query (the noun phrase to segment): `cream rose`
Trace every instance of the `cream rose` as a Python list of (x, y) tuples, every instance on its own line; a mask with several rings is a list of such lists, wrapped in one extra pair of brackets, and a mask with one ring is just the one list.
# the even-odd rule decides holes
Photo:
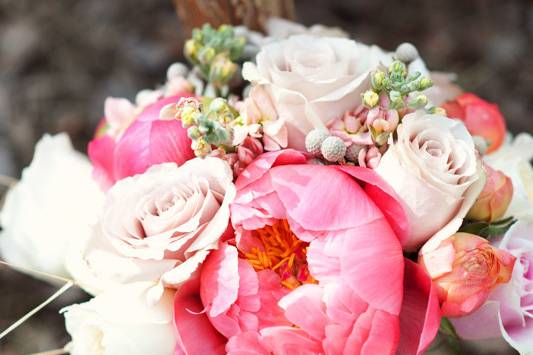
[[(65, 257), (67, 250), (90, 237), (92, 224), (96, 223), (98, 213), (105, 197), (92, 177), (92, 167), (87, 157), (73, 149), (68, 134), (59, 134), (54, 136), (46, 135), (37, 143), (34, 156), (30, 166), (24, 169), (21, 180), (8, 192), (5, 203), (0, 215), (0, 221), (3, 230), (0, 234), (0, 250), (3, 258), (16, 266), (41, 271), (60, 276), (68, 276), (65, 266)], [(45, 281), (53, 281), (49, 277)], [(40, 275), (31, 273), (36, 277)]]
[(149, 305), (146, 301), (146, 293), (151, 284), (147, 283), (134, 283), (110, 289), (85, 303), (69, 306), (63, 310), (66, 323), (66, 329), (73, 339), (67, 348), (72, 355), (117, 355), (174, 354), (175, 347), (178, 340), (175, 334), (173, 323), (173, 308), (174, 290), (166, 290), (157, 305)]
[(490, 167), (501, 171), (511, 178), (514, 190), (513, 197), (504, 217), (513, 216), (516, 218), (526, 220), (533, 223), (533, 168), (531, 162), (533, 158), (533, 136), (526, 133), (521, 133), (515, 137), (512, 141), (505, 144), (495, 152), (489, 155), (485, 156), (484, 160)]
[(391, 140), (389, 149), (383, 156), (376, 171), (396, 192), (404, 203), (407, 210), (412, 230), (409, 238), (402, 242), (405, 250), (415, 250), (431, 237), (435, 236), (432, 244), (438, 245), (440, 241), (456, 232), (470, 208), (483, 188), (485, 181), (485, 177), (475, 151), (473, 140), (464, 125), (459, 121), (440, 116), (417, 112), (405, 116), (397, 131), (397, 140)]
[(228, 164), (223, 160), (216, 158), (195, 158), (178, 167), (174, 162), (154, 166), (144, 173), (118, 181), (109, 191), (103, 212), (93, 236), (86, 246), (70, 256), (68, 265), (71, 272), (81, 285), (91, 293), (96, 294), (107, 288), (117, 284), (141, 281), (151, 281), (158, 284), (151, 294), (155, 302), (165, 286), (175, 287), (187, 280), (211, 250), (217, 247), (219, 239), (226, 230), (229, 222), (229, 205), (235, 195), (235, 188), (232, 182), (232, 173)]
[(322, 127), (330, 120), (341, 116), (347, 110), (352, 109), (361, 103), (361, 93), (368, 87), (370, 71), (376, 68), (381, 62), (388, 63), (391, 57), (376, 46), (367, 46), (348, 39), (297, 35), (281, 41), (264, 45), (257, 56), (257, 64), (246, 62), (243, 68), (243, 77), (256, 85), (262, 85), (271, 97), (279, 116), (287, 123), (289, 148), (304, 149), (304, 139), (306, 134), (314, 128)]

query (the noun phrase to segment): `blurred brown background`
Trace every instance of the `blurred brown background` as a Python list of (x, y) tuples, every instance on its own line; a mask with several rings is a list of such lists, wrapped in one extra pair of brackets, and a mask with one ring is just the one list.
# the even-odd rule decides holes
[[(84, 150), (103, 111), (103, 101), (106, 96), (123, 96), (132, 99), (137, 91), (164, 81), (167, 66), (181, 57), (182, 38), (179, 24), (170, 0), (45, 0), (0, 0), (0, 174), (18, 177), (21, 170), (31, 159), (35, 142), (46, 132), (68, 131), (78, 149)], [(431, 69), (457, 72), (462, 87), (499, 104), (512, 132), (533, 130), (533, 1), (461, 0), (434, 1), (338, 0), (310, 1), (296, 0), (296, 18), (307, 26), (316, 23), (340, 27), (362, 42), (374, 43), (391, 50), (405, 40), (415, 44)], [(58, 348), (68, 341), (58, 309), (71, 302), (83, 300), (87, 297), (81, 292), (71, 291), (0, 342), (0, 354), (24, 354)], [(54, 288), (0, 266), (0, 331), (54, 292)], [(482, 354), (508, 353), (496, 344), (490, 344)], [(475, 351), (469, 347), (466, 353)]]

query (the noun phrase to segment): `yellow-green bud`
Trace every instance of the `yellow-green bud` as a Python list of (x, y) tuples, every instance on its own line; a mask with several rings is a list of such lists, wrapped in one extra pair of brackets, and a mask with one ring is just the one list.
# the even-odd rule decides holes
[(422, 95), (418, 95), (414, 100), (413, 104), (418, 107), (423, 107), (427, 105), (428, 101), (428, 99), (426, 95), (420, 94)]
[(374, 73), (371, 80), (373, 88), (377, 90), (381, 90), (385, 77), (385, 73), (384, 72), (379, 70)]
[(199, 52), (198, 57), (199, 61), (203, 64), (208, 64), (212, 61), (215, 56), (216, 52), (215, 51), (212, 47), (203, 47)]
[(446, 110), (444, 108), (440, 107), (436, 107), (433, 109), (433, 113), (437, 115), (446, 116), (447, 114)]
[(375, 107), (378, 104), (379, 100), (379, 95), (375, 92), (372, 90), (368, 90), (363, 93), (363, 103), (366, 107), (371, 108)]
[(181, 111), (180, 117), (182, 122), (183, 127), (188, 127), (194, 124), (195, 123), (194, 114), (196, 113), (196, 109), (193, 107), (189, 106), (185, 106)]
[(196, 59), (197, 52), (198, 50), (198, 46), (196, 42), (192, 39), (188, 39), (185, 44), (184, 51), (186, 56), (192, 59)]
[(225, 85), (234, 75), (237, 69), (237, 65), (224, 55), (218, 55), (214, 60), (211, 66), (209, 77), (210, 82), (217, 86)]
[(430, 79), (426, 77), (422, 77), (419, 82), (418, 84), (420, 92), (421, 91), (430, 88), (433, 84), (433, 83)]
[(396, 60), (392, 62), (388, 69), (390, 73), (398, 73), (402, 75), (402, 76), (406, 76), (407, 75), (407, 71), (406, 66), (403, 62)]

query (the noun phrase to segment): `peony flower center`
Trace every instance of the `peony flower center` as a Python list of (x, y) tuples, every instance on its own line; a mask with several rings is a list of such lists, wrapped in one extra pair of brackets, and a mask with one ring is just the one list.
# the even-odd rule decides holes
[(309, 243), (302, 241), (296, 237), (290, 228), (286, 220), (282, 220), (271, 226), (267, 225), (260, 229), (254, 231), (253, 234), (259, 245), (253, 248), (248, 252), (243, 254), (256, 271), (267, 270), (267, 269), (275, 271), (281, 277), (281, 284), (288, 289), (293, 289), (305, 283), (318, 283), (309, 273), (306, 256)]

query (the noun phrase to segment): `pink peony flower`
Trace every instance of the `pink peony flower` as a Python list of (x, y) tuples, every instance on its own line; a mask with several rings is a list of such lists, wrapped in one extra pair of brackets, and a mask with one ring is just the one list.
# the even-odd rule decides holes
[(454, 319), (453, 323), (459, 335), (466, 339), (481, 339), (499, 337), (503, 336), (506, 341), (521, 354), (529, 354), (533, 352), (533, 224), (519, 221), (511, 227), (502, 239), (495, 242), (495, 246), (513, 255), (517, 259), (510, 282), (495, 289), (490, 295), (487, 302), (477, 311), (465, 317)]
[(420, 256), (419, 260), (421, 264), (427, 271), (437, 286), (443, 314), (450, 317), (459, 317), (472, 313), (482, 306), (491, 292), (499, 285), (509, 282), (515, 261), (515, 257), (505, 251), (491, 246), (487, 240), (478, 236), (467, 233), (457, 233), (443, 241), (434, 250), (424, 251)]
[[(199, 289), (196, 293), (197, 310), (206, 313), (176, 317), (177, 331), (185, 333), (179, 346), (182, 352), (189, 354), (201, 354), (195, 350), (198, 337), (209, 338), (215, 333), (227, 339), (226, 351), (231, 354), (291, 354), (295, 351), (313, 353), (393, 354), (398, 348), (406, 354), (422, 353), (436, 334), (440, 317), (436, 294), (427, 275), (409, 262), (405, 266), (408, 273), (404, 281), (404, 261), (399, 240), (407, 237), (409, 230), (405, 212), (390, 188), (371, 170), (361, 167), (308, 165), (304, 154), (291, 150), (262, 154), (245, 169), (236, 182), (238, 192), (231, 209), (236, 238), (225, 243), (209, 255), (202, 267)], [(407, 327), (400, 342), (400, 317), (417, 326)], [(176, 313), (182, 315), (183, 304), (176, 300)], [(207, 318), (212, 326), (204, 326)]]
[(471, 93), (465, 93), (460, 95), (453, 100), (446, 103), (442, 106), (447, 112), (448, 117), (460, 119), (464, 123), (472, 135), (480, 136), (487, 140), (489, 146), (487, 152), (488, 153), (495, 151), (503, 144), (506, 134), (506, 129), (505, 120), (497, 105), (488, 102)]
[(182, 126), (180, 120), (168, 119), (160, 119), (159, 113), (163, 107), (172, 102), (176, 102), (184, 95), (178, 95), (160, 100), (144, 109), (126, 129), (121, 125), (122, 134), (105, 134), (94, 138), (89, 144), (88, 155), (94, 166), (94, 176), (103, 188), (107, 189), (120, 179), (142, 173), (148, 168), (153, 165), (166, 162), (174, 162), (180, 165), (186, 161), (193, 158), (194, 154), (190, 147), (191, 142), (187, 135), (187, 131)]

